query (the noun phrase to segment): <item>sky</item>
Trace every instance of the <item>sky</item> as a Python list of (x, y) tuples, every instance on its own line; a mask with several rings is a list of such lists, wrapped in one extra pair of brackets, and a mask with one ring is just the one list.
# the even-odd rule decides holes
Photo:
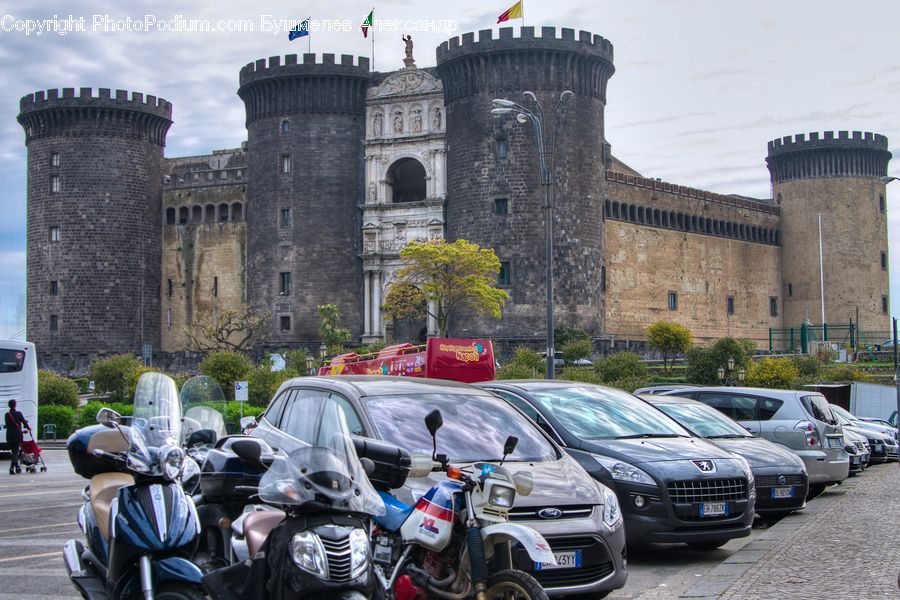
[[(606, 134), (616, 157), (648, 177), (727, 194), (771, 197), (765, 159), (767, 141), (787, 135), (826, 130), (864, 130), (886, 134), (895, 157), (888, 172), (900, 177), (900, 5), (896, 0), (837, 1), (833, 0), (554, 0), (524, 0), (525, 25), (569, 27), (602, 35), (614, 45), (616, 71), (607, 89)], [(178, 157), (238, 146), (246, 137), (243, 106), (236, 94), (239, 68), (258, 58), (309, 51), (306, 38), (290, 42), (281, 22), (312, 17), (311, 52), (371, 56), (371, 38), (364, 39), (358, 26), (373, 7), (370, 1), (234, 1), (94, 3), (79, 0), (31, 2), (0, 0), (0, 62), (3, 76), (0, 103), (0, 340), (25, 330), (25, 293), (26, 151), (23, 132), (16, 120), (20, 96), (37, 90), (68, 87), (127, 89), (166, 98), (174, 104), (174, 126), (169, 130), (166, 156)], [(435, 65), (435, 46), (452, 36), (491, 27), (514, 0), (458, 0), (449, 4), (422, 0), (398, 0), (375, 4), (375, 68), (380, 71), (401, 69), (404, 50), (401, 34), (412, 34), (416, 61), (419, 67)], [(892, 314), (900, 316), (900, 181), (887, 188), (890, 250)], [(31, 30), (35, 22), (70, 17), (76, 25), (83, 17), (85, 31)], [(183, 26), (193, 20), (206, 20), (236, 31), (194, 32)], [(139, 31), (136, 23), (150, 24), (149, 30)]]

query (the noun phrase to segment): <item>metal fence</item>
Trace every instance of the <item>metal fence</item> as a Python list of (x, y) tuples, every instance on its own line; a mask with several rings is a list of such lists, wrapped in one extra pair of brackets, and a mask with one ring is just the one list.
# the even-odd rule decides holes
[(828, 342), (839, 347), (848, 347), (860, 350), (876, 351), (881, 350), (884, 345), (890, 350), (891, 332), (887, 330), (881, 331), (860, 331), (853, 322), (846, 324), (804, 324), (799, 327), (769, 329), (769, 353), (798, 353), (807, 354), (816, 351), (822, 342)]

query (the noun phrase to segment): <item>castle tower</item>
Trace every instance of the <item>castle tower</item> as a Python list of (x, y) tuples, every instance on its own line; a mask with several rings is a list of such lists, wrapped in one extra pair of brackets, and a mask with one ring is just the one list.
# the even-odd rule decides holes
[(73, 88), (35, 92), (21, 98), (18, 119), (26, 133), (28, 181), (27, 189), (27, 338), (37, 345), (45, 368), (69, 369), (86, 362), (85, 349), (100, 353), (141, 352), (145, 343), (159, 347), (160, 309), (161, 200), (163, 149), (172, 114), (172, 104), (155, 96), (116, 90), (114, 97), (108, 89), (81, 88), (77, 97)]
[(859, 326), (865, 331), (886, 331), (889, 327), (888, 241), (884, 184), (878, 179), (886, 174), (890, 157), (886, 137), (868, 132), (827, 131), (786, 137), (769, 142), (767, 161), (776, 202), (780, 204), (783, 254), (783, 270), (784, 325), (797, 327), (807, 319), (816, 324), (822, 320), (818, 226), (818, 214), (822, 216), (822, 255), (823, 259), (825, 319), (829, 323), (847, 323), (859, 314)]
[(604, 114), (607, 82), (614, 72), (612, 44), (590, 32), (543, 27), (538, 38), (533, 27), (521, 27), (519, 37), (514, 37), (512, 28), (501, 28), (496, 39), (491, 29), (469, 34), (449, 40), (437, 48), (437, 69), (443, 83), (447, 119), (448, 171), (446, 222), (448, 241), (464, 238), (495, 251), (502, 262), (501, 283), (512, 296), (501, 320), (450, 324), (455, 334), (503, 337), (544, 337), (546, 320), (544, 229), (537, 150), (531, 124), (491, 117), (492, 99), (505, 98), (535, 109), (522, 92), (533, 91), (543, 106), (545, 130), (549, 130), (555, 105), (564, 89), (574, 92), (557, 119), (553, 177), (555, 194), (554, 251), (555, 325), (574, 325), (598, 335), (602, 331), (603, 295), (601, 290), (604, 150)]
[(319, 339), (318, 305), (332, 303), (338, 306), (343, 324), (357, 336), (362, 333), (360, 205), (364, 203), (363, 143), (365, 136), (365, 100), (369, 67), (369, 59), (360, 57), (356, 65), (351, 55), (342, 55), (338, 64), (333, 54), (324, 54), (317, 64), (314, 54), (304, 54), (302, 64), (295, 55), (258, 60), (241, 69), (238, 94), (245, 103), (248, 146), (247, 224), (248, 228), (247, 290), (250, 303), (258, 310), (272, 314), (272, 329), (267, 333), (273, 347), (299, 341)]

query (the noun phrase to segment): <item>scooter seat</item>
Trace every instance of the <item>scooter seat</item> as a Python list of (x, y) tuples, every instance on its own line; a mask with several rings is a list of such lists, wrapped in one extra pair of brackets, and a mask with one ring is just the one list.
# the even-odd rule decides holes
[(111, 503), (117, 495), (119, 488), (134, 485), (134, 480), (132, 476), (124, 473), (109, 472), (96, 475), (90, 481), (90, 502), (102, 536), (104, 540), (109, 541), (109, 518)]
[(286, 513), (279, 510), (274, 510), (270, 511), (261, 511), (248, 514), (244, 519), (244, 524), (243, 528), (248, 548), (249, 555), (252, 557), (257, 553), (265, 541), (270, 532), (282, 522), (286, 517)]

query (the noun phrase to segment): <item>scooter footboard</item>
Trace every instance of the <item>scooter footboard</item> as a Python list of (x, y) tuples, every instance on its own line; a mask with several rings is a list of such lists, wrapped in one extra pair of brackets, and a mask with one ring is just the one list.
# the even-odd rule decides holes
[(501, 542), (514, 541), (518, 543), (526, 550), (533, 561), (555, 565), (556, 561), (549, 544), (541, 534), (529, 527), (512, 523), (502, 523), (486, 526), (481, 529), (482, 538), (487, 547)]

